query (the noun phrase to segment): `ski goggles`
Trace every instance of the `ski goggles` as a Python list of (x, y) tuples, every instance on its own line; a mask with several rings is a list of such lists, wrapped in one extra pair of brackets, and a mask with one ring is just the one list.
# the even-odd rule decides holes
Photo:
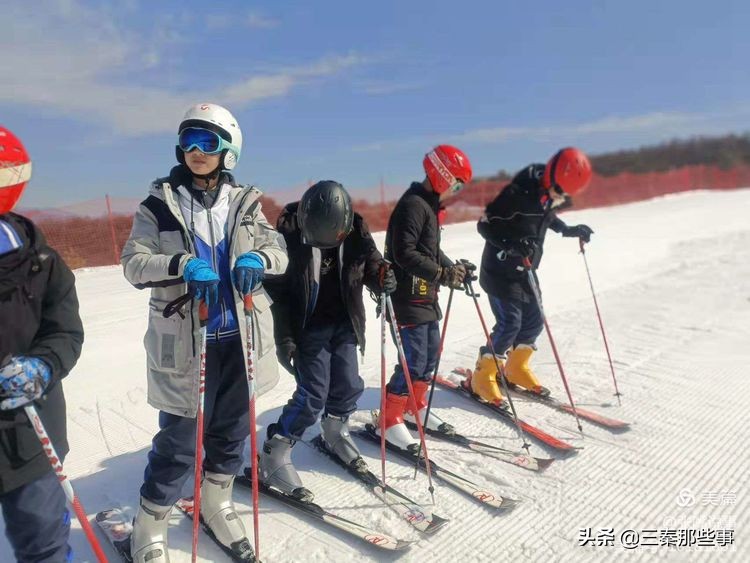
[(178, 145), (183, 152), (187, 153), (197, 148), (200, 151), (205, 154), (211, 155), (219, 153), (226, 149), (230, 148), (234, 149), (235, 147), (215, 132), (201, 128), (188, 127), (182, 130), (179, 134)]
[(465, 188), (466, 184), (460, 180), (456, 180), (456, 182), (450, 187), (448, 191), (455, 194), (461, 191)]

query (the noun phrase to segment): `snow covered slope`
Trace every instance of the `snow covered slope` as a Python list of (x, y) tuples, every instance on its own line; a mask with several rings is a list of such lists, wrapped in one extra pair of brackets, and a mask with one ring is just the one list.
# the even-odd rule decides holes
[[(555, 462), (544, 474), (536, 474), (430, 439), (429, 453), (448, 468), (470, 475), (475, 482), (523, 501), (511, 514), (496, 516), (438, 483), (435, 512), (452, 520), (433, 537), (420, 537), (359, 484), (303, 443), (294, 448), (294, 460), (319, 503), (334, 512), (418, 543), (400, 558), (407, 561), (630, 560), (750, 560), (748, 491), (750, 372), (750, 225), (750, 189), (727, 192), (694, 192), (619, 207), (566, 213), (563, 217), (568, 224), (587, 223), (596, 231), (587, 252), (624, 400), (618, 408), (577, 241), (549, 234), (540, 275), (546, 310), (577, 403), (634, 424), (628, 433), (614, 434), (585, 423), (583, 440), (577, 432), (573, 418), (535, 403), (517, 401), (520, 416), (585, 449), (576, 456)], [(77, 283), (86, 333), (83, 357), (65, 382), (71, 450), (65, 466), (89, 514), (116, 504), (134, 511), (150, 441), (157, 428), (157, 412), (147, 405), (142, 339), (146, 326), (147, 293), (128, 286), (117, 267), (77, 271)], [(310, 561), (391, 560), (373, 548), (357, 545), (272, 501), (261, 498), (261, 548), (263, 561)], [(517, 450), (520, 445), (513, 428), (463, 398), (438, 390), (434, 401), (438, 413), (469, 436)], [(483, 339), (471, 299), (456, 295), (442, 367), (470, 366)], [(364, 422), (366, 410), (377, 407), (379, 378), (378, 324), (371, 306), (367, 353), (361, 369), (367, 384), (355, 421)], [(466, 257), (478, 264), (483, 244), (471, 222), (445, 228), (443, 249), (453, 258)], [(695, 537), (714, 544), (724, 535), (701, 534), (700, 529), (735, 530), (732, 547), (659, 547), (661, 530), (698, 529)], [(425, 476), (412, 480), (412, 469), (392, 458), (388, 465), (390, 482), (422, 502), (430, 502)], [(294, 387), (293, 379), (284, 373), (280, 385), (259, 400), (259, 422), (264, 426), (275, 420)], [(545, 335), (534, 361), (538, 375), (562, 400), (565, 394)], [(172, 562), (190, 561), (190, 524), (176, 516), (170, 534)], [(613, 528), (614, 546), (579, 546), (580, 530), (588, 528), (594, 538), (607, 539), (601, 529)], [(77, 560), (92, 560), (79, 526), (75, 524), (72, 538)], [(203, 535), (199, 551), (203, 561), (225, 561), (221, 552)], [(234, 496), (250, 530), (250, 492), (237, 488)], [(629, 529), (640, 533), (641, 547), (624, 549), (620, 535)], [(377, 448), (361, 444), (374, 469), (379, 468)], [(0, 539), (0, 561), (14, 559), (6, 542)], [(492, 318), (484, 296), (480, 297), (486, 318)], [(546, 458), (549, 453), (533, 445), (532, 453)], [(389, 344), (389, 364), (396, 361), (395, 348)]]

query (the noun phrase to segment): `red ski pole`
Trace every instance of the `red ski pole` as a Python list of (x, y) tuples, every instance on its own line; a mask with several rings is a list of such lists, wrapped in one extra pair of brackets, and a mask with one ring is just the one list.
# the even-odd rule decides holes
[(491, 350), (497, 371), (500, 376), (502, 386), (510, 408), (517, 431), (519, 437), (527, 454), (530, 452), (530, 445), (527, 441), (519, 420), (515, 406), (509, 390), (508, 384), (505, 376), (503, 366), (501, 365), (494, 347), (491, 336), (480, 307), (477, 295), (474, 290), (471, 279), (464, 282), (465, 284), (467, 293), (470, 294), (474, 302), (486, 339), (487, 347)]
[(202, 463), (203, 457), (203, 441), (204, 419), (203, 413), (205, 393), (206, 364), (207, 331), (208, 307), (202, 299), (199, 304), (199, 314), (201, 342), (199, 376), (199, 398), (196, 419), (196, 431), (194, 469), (193, 521), (192, 540), (192, 563), (196, 563), (197, 557), (200, 515)]
[(582, 425), (579, 418), (568, 382), (564, 372), (560, 357), (545, 314), (542, 303), (541, 296), (532, 268), (531, 260), (527, 257), (523, 257), (523, 263), (526, 268), (528, 276), (528, 281), (533, 294), (539, 308), (540, 312), (553, 352), (572, 410), (576, 420), (577, 426), (583, 437)]
[(246, 323), (247, 361), (247, 376), (249, 399), (249, 413), (251, 456), (252, 461), (251, 468), (254, 539), (256, 560), (260, 560), (259, 543), (259, 502), (257, 433), (256, 414), (255, 369), (255, 356), (254, 335), (253, 306), (252, 294), (246, 294), (244, 298), (244, 311)]
[(621, 394), (619, 391), (612, 359), (609, 348), (607, 339), (594, 288), (584, 248), (585, 244), (583, 239), (579, 238), (580, 251), (583, 259), (591, 290), (601, 332), (611, 371), (615, 389), (615, 395), (618, 400), (618, 405), (621, 405)]
[(49, 461), (58, 479), (67, 499), (80, 523), (98, 561), (106, 563), (108, 560), (102, 548), (91, 527), (86, 514), (68, 478), (65, 474), (63, 466), (49, 437), (36, 409), (32, 403), (23, 407)]
[[(446, 309), (440, 341), (437, 359), (430, 387), (430, 391), (423, 424), (427, 428), (434, 392), (436, 379), (439, 372), (439, 368), (444, 346), (445, 339), (447, 328), (454, 292), (454, 288), (450, 288), (448, 302)], [(418, 459), (415, 465), (415, 473), (414, 477), (415, 479), (418, 468)], [(421, 442), (417, 454), (418, 458), (421, 453)], [(416, 417), (418, 417), (420, 413), (416, 412)]]
[[(390, 296), (386, 295), (386, 302), (397, 346), (399, 357), (407, 387), (412, 404), (416, 405), (416, 401), (409, 369), (404, 350), (392, 302)], [(434, 504), (434, 488), (432, 481), (431, 467), (426, 446), (424, 429), (418, 413), (415, 419), (422, 448), (424, 452), (426, 470), (428, 478), (428, 489), (431, 495), (433, 504)], [(381, 419), (385, 414), (381, 413)]]
[[(387, 307), (386, 302), (387, 294), (383, 292), (380, 298), (381, 330), (381, 391), (380, 414), (381, 448), (381, 462), (382, 482), (384, 489), (386, 486), (386, 457), (385, 418), (386, 396), (386, 357), (385, 353), (386, 347), (386, 309)], [(388, 497), (384, 494), (384, 501), (388, 504)]]

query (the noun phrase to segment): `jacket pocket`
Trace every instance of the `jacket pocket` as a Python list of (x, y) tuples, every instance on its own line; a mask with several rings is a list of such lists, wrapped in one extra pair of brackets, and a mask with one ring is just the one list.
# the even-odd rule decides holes
[(30, 423), (21, 424), (15, 428), (16, 452), (17, 460), (25, 462), (41, 454), (43, 450), (40, 441)]
[(161, 310), (150, 308), (148, 328), (144, 338), (144, 342), (147, 353), (149, 368), (168, 373), (183, 373), (188, 369), (192, 354), (192, 341), (190, 331), (186, 329), (190, 322), (190, 316), (183, 320), (177, 316), (170, 318), (164, 318)]
[(273, 317), (272, 318), (271, 307), (272, 301), (265, 291), (261, 291), (253, 294), (254, 315), (254, 329), (255, 347), (261, 357), (270, 351), (275, 347)]

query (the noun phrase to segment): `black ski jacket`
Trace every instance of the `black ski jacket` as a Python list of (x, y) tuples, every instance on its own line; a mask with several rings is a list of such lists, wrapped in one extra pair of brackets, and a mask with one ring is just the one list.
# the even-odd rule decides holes
[[(0, 216), (19, 233), (23, 243), (23, 248), (0, 257), (0, 363), (9, 356), (23, 355), (41, 358), (52, 368), (52, 380), (42, 398), (36, 401), (35, 405), (58, 454), (62, 457), (68, 452), (65, 403), (61, 381), (73, 367), (79, 358), (84, 336), (74, 284), (75, 277), (60, 256), (46, 244), (44, 237), (31, 221), (17, 214), (10, 213)], [(39, 478), (52, 469), (23, 408), (12, 411), (0, 411), (0, 495)]]
[[(303, 244), (297, 220), (298, 201), (285, 206), (277, 222), (277, 231), (285, 237), (289, 262), (285, 275), (266, 277), (264, 286), (274, 301), (272, 308), (274, 320), (275, 341), (278, 347), (290, 342), (298, 342), (303, 329), (315, 306), (311, 301), (314, 286), (319, 278), (320, 264), (320, 253), (316, 263), (313, 247)], [(360, 349), (364, 354), (365, 342), (365, 321), (366, 317), (363, 300), (363, 284), (375, 292), (379, 292), (379, 269), (383, 259), (375, 244), (365, 220), (355, 211), (352, 230), (339, 248), (339, 278), (343, 304), (351, 321)]]
[(398, 201), (390, 217), (386, 234), (385, 251), (386, 259), (392, 262), (398, 285), (392, 297), (395, 311), (399, 325), (413, 325), (439, 320), (441, 315), (438, 299), (439, 284), (437, 280), (439, 276), (441, 267), (452, 266), (451, 262), (440, 249), (440, 228), (438, 223), (439, 199), (438, 194), (426, 190), (421, 183), (414, 182)]
[(533, 298), (521, 256), (508, 254), (513, 242), (526, 238), (532, 238), (537, 244), (537, 250), (531, 258), (533, 270), (537, 269), (541, 260), (546, 232), (548, 228), (560, 233), (566, 226), (549, 206), (541, 204), (541, 199), (544, 189), (541, 185), (541, 179), (545, 168), (545, 164), (532, 164), (518, 173), (509, 184), (505, 186), (494, 200), (487, 205), (485, 213), (477, 225), (477, 230), (486, 241), (482, 257), (480, 276), (480, 286), (489, 294), (528, 302)]

